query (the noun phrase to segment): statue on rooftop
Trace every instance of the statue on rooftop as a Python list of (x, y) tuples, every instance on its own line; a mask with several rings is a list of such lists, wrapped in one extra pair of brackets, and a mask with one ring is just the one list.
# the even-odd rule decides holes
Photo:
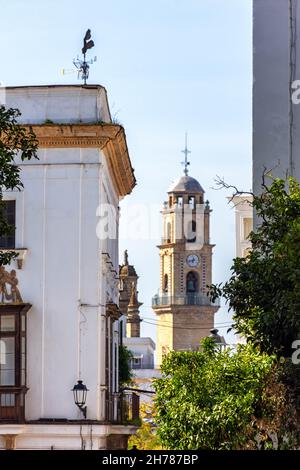
[(124, 265), (128, 266), (128, 251), (127, 248), (124, 252)]

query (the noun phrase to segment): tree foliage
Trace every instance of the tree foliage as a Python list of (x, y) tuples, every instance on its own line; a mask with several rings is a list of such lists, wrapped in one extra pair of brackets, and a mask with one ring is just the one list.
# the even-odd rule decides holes
[(119, 344), (119, 385), (122, 386), (128, 385), (132, 383), (132, 380), (133, 376), (132, 371), (130, 367), (130, 360), (131, 360), (133, 356), (131, 352), (125, 345), (121, 344), (120, 346)]
[(299, 183), (294, 179), (290, 178), (286, 181), (276, 178), (269, 187), (263, 183), (264, 190), (261, 195), (253, 197), (253, 205), (260, 223), (255, 232), (251, 232), (249, 238), (252, 245), (252, 249), (246, 258), (235, 258), (232, 268), (232, 275), (227, 283), (212, 286), (210, 293), (213, 299), (223, 296), (233, 313), (234, 328), (263, 351), (289, 357), (292, 353), (292, 343), (298, 337), (300, 330), (300, 194)]
[[(269, 448), (292, 449), (299, 447), (300, 437), (298, 426), (299, 410), (297, 403), (300, 388), (299, 369), (291, 361), (293, 342), (300, 335), (300, 192), (299, 183), (290, 177), (285, 181), (274, 177), (268, 187), (263, 175), (263, 193), (253, 197), (252, 204), (259, 222), (258, 227), (249, 236), (252, 248), (246, 258), (236, 258), (233, 263), (231, 277), (227, 283), (210, 286), (211, 300), (223, 296), (233, 313), (233, 328), (247, 339), (247, 345), (239, 345), (236, 352), (225, 350), (219, 351), (208, 337), (203, 341), (203, 350), (196, 352), (173, 352), (164, 358), (162, 366), (162, 378), (155, 381), (158, 430), (163, 446), (172, 449), (265, 449)], [(223, 186), (230, 187), (222, 182)]]
[(164, 358), (161, 369), (162, 377), (153, 383), (157, 393), (156, 400), (158, 433), (164, 447), (169, 449), (184, 450), (208, 449), (210, 450), (258, 448), (256, 437), (261, 441), (273, 432), (280, 432), (283, 421), (287, 415), (287, 403), (286, 390), (280, 381), (281, 367), (276, 364), (276, 358), (260, 352), (252, 345), (240, 345), (235, 353), (228, 349), (220, 351), (208, 337), (203, 343), (203, 350), (195, 352), (171, 352)]
[(156, 410), (153, 403), (149, 402), (150, 403), (142, 403), (140, 407), (140, 414), (142, 422), (140, 427), (135, 434), (130, 437), (128, 444), (128, 448), (131, 449), (134, 445), (139, 450), (158, 450), (163, 449), (157, 432), (157, 428), (154, 424), (155, 419), (156, 415)]
[[(9, 234), (13, 228), (7, 222), (3, 213), (3, 191), (8, 190), (20, 190), (23, 186), (20, 177), (20, 168), (17, 163), (18, 157), (22, 161), (37, 157), (37, 147), (38, 143), (32, 129), (28, 129), (18, 124), (17, 119), (21, 114), (17, 109), (6, 108), (0, 104), (0, 236)], [(13, 252), (0, 252), (0, 265), (4, 265), (9, 263), (11, 259), (15, 256)]]

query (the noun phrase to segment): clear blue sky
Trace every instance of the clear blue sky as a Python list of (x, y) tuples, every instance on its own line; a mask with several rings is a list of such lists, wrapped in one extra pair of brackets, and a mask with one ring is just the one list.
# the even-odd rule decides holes
[[(189, 146), (192, 150), (190, 174), (199, 180), (213, 209), (211, 225), (211, 239), (215, 244), (213, 281), (219, 282), (228, 278), (231, 261), (235, 254), (234, 212), (227, 204), (225, 191), (213, 191), (214, 179), (217, 174), (244, 189), (249, 189), (251, 184), (251, 117), (252, 57), (251, 42), (252, 0), (88, 0), (0, 0), (1, 22), (0, 36), (1, 52), (0, 82), (11, 85), (78, 83), (76, 75), (61, 76), (61, 68), (72, 68), (72, 60), (80, 51), (83, 35), (88, 27), (92, 30), (98, 62), (92, 66), (89, 82), (106, 86), (112, 113), (125, 127), (129, 149), (138, 184), (126, 204), (158, 205), (164, 201), (169, 183), (182, 174), (181, 164), (185, 130), (189, 132)], [(123, 240), (119, 243), (121, 252), (128, 247), (130, 262), (134, 263), (140, 278), (139, 283), (140, 299), (144, 304), (140, 311), (144, 317), (155, 318), (151, 308), (151, 296), (157, 292), (159, 282), (158, 239), (142, 240)], [(155, 338), (155, 326), (143, 322), (141, 334)], [(216, 317), (217, 323), (229, 320), (223, 307)]]

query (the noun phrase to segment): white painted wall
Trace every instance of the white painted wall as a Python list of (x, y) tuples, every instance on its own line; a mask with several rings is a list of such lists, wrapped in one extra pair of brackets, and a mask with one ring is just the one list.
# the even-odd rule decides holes
[[(123, 338), (123, 342), (126, 347), (132, 352), (134, 357), (140, 357), (141, 359), (142, 369), (146, 366), (154, 368), (154, 358), (155, 344), (151, 338), (145, 337), (129, 337), (131, 338), (125, 337), (127, 338)], [(134, 372), (135, 374), (135, 369)]]
[[(97, 217), (96, 212), (98, 205), (103, 202), (109, 202), (118, 208), (118, 198), (109, 176), (104, 155), (96, 148), (74, 148), (38, 150), (39, 160), (25, 162), (22, 167), (23, 191), (5, 194), (6, 198), (15, 198), (17, 202), (16, 247), (29, 249), (22, 270), (18, 270), (19, 285), (24, 301), (33, 304), (28, 314), (27, 345), (27, 384), (29, 390), (26, 396), (26, 419), (53, 418), (77, 419), (82, 417), (73, 400), (72, 388), (80, 377), (88, 387), (87, 410), (88, 418), (101, 420), (104, 416), (104, 393), (101, 387), (104, 383), (105, 339), (104, 317), (106, 300), (118, 303), (117, 281), (113, 271), (118, 272), (118, 239), (113, 242), (100, 241), (96, 234)], [(22, 122), (44, 122), (46, 118), (70, 123), (75, 115), (84, 122), (97, 119), (109, 120), (108, 105), (103, 101), (105, 96), (102, 87), (82, 91), (82, 87), (34, 87), (25, 89), (6, 89), (6, 105), (19, 107), (22, 112)], [(108, 253), (112, 266), (103, 259), (102, 252)], [(117, 324), (114, 334), (114, 343), (118, 342)]]
[(235, 196), (232, 201), (230, 197), (227, 198), (234, 205), (235, 217), (236, 244), (236, 257), (245, 257), (246, 253), (251, 247), (251, 243), (249, 239), (245, 237), (244, 228), (244, 219), (251, 219), (252, 225), (251, 230), (253, 230), (253, 209), (251, 204), (252, 200), (252, 195), (242, 195), (240, 196)]
[[(253, 189), (256, 194), (260, 191), (263, 168), (272, 169), (272, 173), (276, 176), (285, 177), (289, 173), (300, 179), (300, 105), (291, 104), (290, 95), (290, 80), (300, 79), (300, 0), (253, 0), (253, 72), (254, 76), (253, 93)], [(293, 22), (295, 37), (295, 43), (292, 47), (292, 32), (289, 21), (292, 7)], [(290, 59), (292, 55), (292, 66)], [(293, 118), (293, 125), (290, 123)]]
[(56, 123), (82, 123), (111, 122), (111, 118), (107, 100), (106, 91), (104, 87), (97, 85), (78, 86), (78, 85), (52, 85), (47, 86), (7, 87), (2, 89), (1, 98), (7, 107), (16, 108), (23, 112), (18, 122), (29, 124), (43, 124), (47, 119)]

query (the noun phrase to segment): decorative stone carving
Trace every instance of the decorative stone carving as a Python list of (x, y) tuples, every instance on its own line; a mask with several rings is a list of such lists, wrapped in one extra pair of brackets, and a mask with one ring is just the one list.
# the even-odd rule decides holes
[(126, 320), (126, 334), (128, 338), (135, 337), (140, 337), (140, 325), (141, 321), (139, 313), (139, 308), (142, 304), (138, 299), (137, 282), (132, 280), (131, 287), (131, 292), (130, 299), (127, 311)]
[(132, 306), (136, 306), (138, 302), (137, 299), (137, 283), (133, 281), (131, 284), (131, 292), (129, 305)]
[[(7, 303), (9, 302), (14, 303), (21, 303), (23, 302), (18, 286), (18, 281), (15, 270), (11, 270), (10, 272), (6, 271), (4, 267), (0, 265), (0, 303)], [(9, 287), (8, 289), (7, 284)]]
[(116, 302), (118, 298), (118, 283), (119, 283), (116, 271), (115, 271), (109, 255), (108, 253), (102, 253), (102, 273), (105, 277), (106, 281), (106, 300), (107, 302), (111, 301)]
[(123, 127), (109, 123), (103, 123), (99, 124), (39, 124), (41, 125), (34, 124), (31, 126), (39, 142), (39, 148), (63, 148), (68, 147), (91, 148), (98, 148), (102, 150), (106, 158), (109, 172), (120, 197), (130, 194), (136, 184), (136, 182), (127, 147), (125, 133)]
[(106, 303), (106, 314), (107, 316), (112, 318), (115, 321), (119, 319), (121, 315), (121, 313), (118, 306), (113, 302), (110, 301)]
[(124, 256), (124, 263), (119, 268), (119, 300), (120, 308), (123, 314), (126, 315), (128, 307), (130, 300), (132, 288), (132, 281), (137, 285), (138, 276), (135, 270), (134, 266), (129, 264), (128, 253), (125, 249)]
[(128, 266), (129, 262), (128, 264), (128, 251), (127, 248), (124, 252), (124, 265)]

